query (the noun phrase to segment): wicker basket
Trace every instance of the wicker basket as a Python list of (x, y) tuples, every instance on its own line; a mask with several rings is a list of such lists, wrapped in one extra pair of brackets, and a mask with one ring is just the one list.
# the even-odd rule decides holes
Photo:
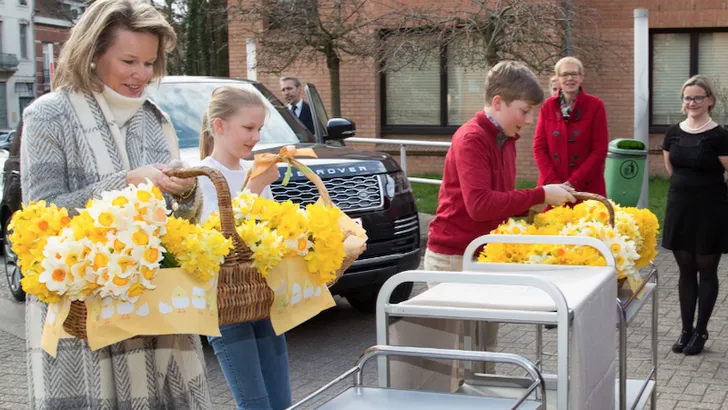
[[(615, 214), (613, 206), (608, 199), (600, 195), (592, 193), (576, 192), (572, 194), (576, 200), (595, 200), (600, 202), (605, 205), (608, 211), (609, 215), (609, 223), (613, 228), (615, 225)], [(531, 210), (528, 215), (527, 222), (532, 225), (538, 212)], [(618, 278), (617, 282), (618, 290), (622, 287), (628, 278), (624, 277), (622, 278)]]
[[(327, 189), (319, 176), (312, 172), (306, 171), (307, 167), (299, 161), (294, 158), (288, 158), (287, 161), (291, 165), (303, 173), (316, 187), (319, 193), (321, 200), (325, 206), (335, 207), (331, 199)], [(333, 286), (344, 273), (358, 258), (365, 249), (365, 246), (356, 253), (348, 253), (344, 259), (341, 267), (336, 273), (336, 277), (325, 285), (329, 287)], [(252, 174), (253, 170), (252, 167), (248, 172), (242, 186), (246, 186)], [(348, 232), (344, 233), (345, 238), (349, 235), (354, 233)]]
[[(270, 316), (270, 309), (274, 300), (274, 293), (252, 263), (252, 253), (236, 232), (230, 192), (226, 179), (218, 170), (208, 167), (196, 167), (172, 171), (168, 175), (180, 178), (189, 178), (203, 176), (210, 178), (217, 192), (222, 232), (226, 238), (232, 238), (234, 248), (226, 257), (218, 274), (217, 297), (219, 324), (224, 325), (264, 319)], [(87, 310), (84, 302), (74, 301), (71, 305), (70, 312), (63, 325), (65, 331), (77, 338), (86, 339), (86, 324)], [(307, 177), (314, 183), (324, 204), (334, 206), (321, 179), (315, 173), (306, 173)], [(337, 273), (337, 278), (328, 284), (330, 287), (357, 258), (359, 254), (347, 255), (341, 268)], [(297, 163), (296, 159), (291, 162)]]
[[(200, 176), (206, 176), (212, 180), (217, 192), (222, 231), (225, 237), (232, 238), (234, 249), (225, 257), (218, 276), (217, 297), (219, 321), (220, 325), (230, 324), (263, 319), (269, 317), (270, 309), (274, 299), (274, 293), (252, 263), (252, 253), (236, 232), (231, 198), (226, 179), (218, 170), (208, 167), (196, 167), (182, 170), (171, 171), (169, 175), (181, 178), (188, 178)], [(71, 307), (70, 312), (63, 325), (65, 331), (81, 340), (86, 338), (86, 320), (87, 312), (85, 302), (73, 301)]]

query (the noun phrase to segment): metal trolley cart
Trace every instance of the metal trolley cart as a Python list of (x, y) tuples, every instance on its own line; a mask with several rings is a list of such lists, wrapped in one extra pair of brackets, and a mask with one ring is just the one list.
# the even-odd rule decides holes
[[(462, 319), (474, 321), (486, 320), (505, 323), (538, 323), (537, 366), (541, 366), (543, 354), (540, 329), (542, 324), (556, 324), (558, 328), (557, 353), (557, 374), (544, 376), (549, 397), (556, 394), (559, 409), (566, 408), (568, 393), (569, 345), (569, 332), (573, 313), (564, 295), (557, 286), (547, 280), (546, 273), (560, 271), (565, 274), (571, 270), (577, 276), (584, 267), (574, 266), (496, 264), (472, 263), (468, 262), (464, 272), (431, 272), (413, 271), (400, 274), (392, 278), (383, 286), (379, 296), (377, 310), (377, 332), (379, 345), (388, 343), (388, 322), (390, 316), (401, 317), (420, 317)], [(617, 392), (616, 409), (642, 408), (651, 392), (654, 409), (655, 397), (656, 359), (656, 301), (657, 269), (653, 266), (640, 291), (644, 291), (639, 299), (632, 296), (619, 295), (617, 304), (620, 333), (619, 352), (619, 378), (616, 386)], [(388, 304), (390, 293), (402, 282), (444, 282), (448, 283), (528, 286), (541, 289), (550, 296), (557, 311), (528, 311), (455, 307), (439, 304), (435, 306), (404, 302), (400, 304)], [(627, 380), (626, 375), (626, 326), (651, 296), (653, 300), (653, 341), (652, 368), (647, 380)], [(613, 275), (615, 265), (613, 256), (603, 243), (593, 238), (560, 236), (527, 236), (487, 235), (477, 239), (469, 247), (465, 255), (473, 255), (479, 247), (489, 242), (514, 243), (563, 244), (592, 246), (603, 254)], [(379, 382), (381, 387), (388, 386), (388, 370), (386, 358), (379, 358)], [(471, 372), (469, 382), (476, 381), (481, 385), (487, 383), (483, 379), (494, 382), (492, 375), (476, 375)], [(509, 394), (516, 394), (523, 386), (523, 381), (512, 378), (507, 378), (513, 387)], [(550, 400), (549, 408), (553, 408), (554, 400)], [(503, 380), (495, 385), (504, 386)], [(491, 393), (499, 389), (491, 389)]]
[[(656, 387), (657, 367), (658, 279), (659, 275), (658, 270), (654, 263), (650, 263), (640, 288), (635, 292), (620, 290), (616, 301), (617, 313), (617, 327), (619, 331), (618, 356), (618, 376), (615, 387), (616, 410), (643, 409), (649, 397), (652, 409), (656, 408), (657, 391)], [(473, 241), (466, 250), (464, 259), (463, 270), (484, 272), (509, 270), (518, 271), (531, 271), (559, 269), (573, 269), (575, 266), (533, 265), (520, 265), (497, 263), (484, 263), (473, 260), (477, 251), (488, 243), (516, 243), (533, 244), (556, 243), (594, 246), (605, 256), (608, 265), (613, 266), (614, 260), (610, 252), (596, 244), (584, 242), (582, 237), (565, 236), (561, 237), (529, 236), (525, 235), (484, 235)], [(627, 327), (650, 299), (652, 303), (651, 330), (651, 367), (646, 379), (630, 379), (627, 375)], [(542, 325), (538, 324), (536, 331), (536, 366), (542, 371), (543, 355)], [(466, 366), (466, 383), (479, 384), (480, 375), (468, 371)], [(473, 322), (468, 333), (482, 332), (482, 328)], [(546, 375), (547, 387), (550, 392), (554, 382)]]
[[(288, 409), (299, 409), (320, 399), (322, 394), (345, 379), (354, 376), (353, 385), (329, 401), (316, 408), (324, 410), (378, 410), (415, 408), (419, 410), (436, 410), (451, 409), (474, 410), (546, 410), (546, 397), (544, 380), (534, 365), (526, 359), (514, 354), (471, 351), (376, 345), (366, 350), (354, 367)], [(472, 361), (483, 361), (516, 365), (525, 370), (532, 383), (516, 398), (489, 397), (458, 394), (402, 390), (377, 387), (367, 387), (362, 385), (362, 375), (365, 364), (373, 357), (401, 356)], [(529, 398), (534, 392), (538, 393), (539, 399), (535, 400)]]

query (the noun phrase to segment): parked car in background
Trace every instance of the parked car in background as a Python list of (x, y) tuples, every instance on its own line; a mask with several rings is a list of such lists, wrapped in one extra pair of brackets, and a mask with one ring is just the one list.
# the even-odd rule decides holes
[(25, 294), (20, 284), (22, 273), (17, 263), (17, 257), (11, 248), (9, 237), (10, 232), (7, 227), (13, 213), (21, 207), (22, 199), (20, 180), (20, 143), (22, 131), (22, 120), (16, 132), (11, 133), (6, 140), (0, 142), (0, 151), (4, 158), (2, 182), (2, 201), (0, 201), (0, 223), (2, 223), (3, 253), (3, 260), (7, 282), (12, 295), (17, 300), (22, 302), (25, 298)]
[[(336, 205), (366, 229), (368, 236), (367, 250), (360, 256), (331, 289), (332, 293), (344, 296), (356, 310), (373, 312), (380, 287), (391, 276), (399, 272), (418, 268), (420, 259), (419, 219), (412, 190), (406, 176), (396, 161), (387, 154), (370, 151), (363, 151), (344, 146), (342, 140), (355, 135), (355, 125), (348, 120), (337, 118), (329, 119), (315, 86), (307, 84), (305, 89), (314, 120), (315, 130), (313, 134), (263, 85), (253, 81), (200, 77), (180, 77), (170, 76), (164, 78), (159, 85), (150, 85), (149, 97), (169, 115), (178, 136), (182, 160), (192, 165), (200, 162), (199, 137), (203, 113), (206, 109), (213, 89), (220, 85), (231, 85), (245, 88), (260, 94), (271, 112), (261, 132), (261, 141), (256, 147), (256, 152), (277, 152), (281, 146), (292, 144), (299, 148), (312, 148), (319, 158), (298, 158), (307, 166), (320, 176)], [(22, 276), (19, 271), (13, 273), (13, 255), (9, 247), (7, 223), (12, 213), (20, 207), (19, 156), (12, 148), (5, 169), (5, 196), (0, 206), (0, 215), (5, 241), (4, 252), (9, 263), (8, 280), (12, 287)], [(317, 188), (302, 174), (295, 171), (286, 187), (281, 184), (286, 167), (279, 167), (281, 178), (271, 186), (274, 198), (280, 201), (290, 200), (304, 205), (318, 200)], [(391, 298), (394, 303), (408, 299), (412, 289), (412, 283), (400, 285)]]

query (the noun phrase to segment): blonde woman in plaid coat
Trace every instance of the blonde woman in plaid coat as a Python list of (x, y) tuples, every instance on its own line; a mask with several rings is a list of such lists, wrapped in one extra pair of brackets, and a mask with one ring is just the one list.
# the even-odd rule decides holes
[[(55, 91), (40, 98), (25, 110), (23, 137), (21, 148), (21, 183), (24, 202), (43, 200), (71, 210), (84, 207), (87, 201), (105, 191), (114, 190), (149, 179), (163, 191), (169, 203), (174, 200), (180, 204), (176, 215), (194, 219), (200, 208), (201, 196), (194, 179), (179, 179), (166, 176), (166, 170), (181, 167), (176, 137), (164, 114), (146, 98), (145, 88), (155, 78), (161, 77), (166, 69), (166, 50), (173, 47), (176, 39), (173, 29), (153, 6), (129, 0), (99, 0), (92, 4), (77, 23), (62, 51), (53, 83)], [(178, 409), (205, 410), (211, 407), (204, 360), (199, 335), (175, 335), (133, 338), (92, 352), (86, 341), (68, 336), (60, 340), (56, 359), (41, 349), (41, 334), (47, 306), (29, 295), (26, 305), (26, 324), (31, 409)]]

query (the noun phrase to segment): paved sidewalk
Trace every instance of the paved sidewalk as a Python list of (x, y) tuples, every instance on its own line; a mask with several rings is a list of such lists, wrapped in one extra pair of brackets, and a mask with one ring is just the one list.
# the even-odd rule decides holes
[[(680, 329), (677, 290), (677, 268), (670, 252), (661, 250), (656, 262), (660, 270), (658, 404), (658, 410), (728, 409), (728, 399), (726, 395), (728, 380), (728, 312), (725, 288), (721, 290), (714, 315), (709, 326), (710, 338), (702, 355), (689, 357), (672, 353), (670, 349)], [(328, 310), (312, 320), (288, 333), (291, 378), (294, 400), (299, 400), (350, 368), (363, 350), (376, 343), (374, 316), (361, 314), (352, 309), (344, 300), (337, 298), (337, 307)], [(6, 283), (0, 283), (0, 392), (0, 409), (28, 409), (22, 317), (22, 305), (11, 302)], [(629, 377), (645, 376), (649, 370), (649, 362), (639, 359), (649, 357), (650, 339), (650, 307), (648, 304), (629, 327)], [(533, 359), (535, 335), (534, 326), (503, 325), (499, 334), (499, 344), (502, 350), (523, 354)], [(234, 409), (232, 398), (212, 351), (206, 346), (206, 355), (213, 400), (217, 409)], [(555, 351), (555, 331), (546, 331), (544, 351)], [(375, 383), (375, 365), (373, 361), (365, 373), (365, 383)], [(725, 284), (728, 277), (728, 261), (724, 261), (719, 270), (720, 279)], [(345, 382), (327, 397), (345, 388)], [(554, 362), (546, 362), (547, 370)]]

